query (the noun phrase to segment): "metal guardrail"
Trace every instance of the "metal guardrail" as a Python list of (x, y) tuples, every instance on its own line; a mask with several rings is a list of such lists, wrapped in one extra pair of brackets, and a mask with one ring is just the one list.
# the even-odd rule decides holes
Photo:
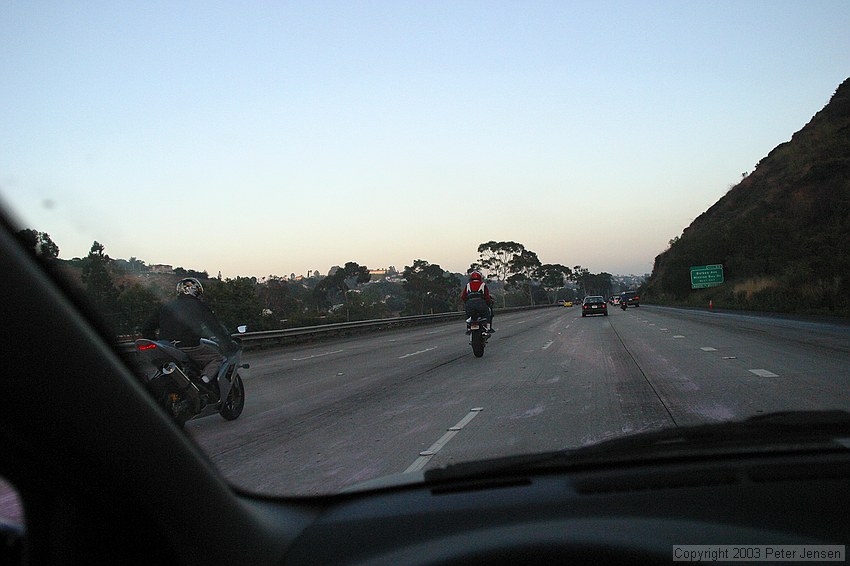
[[(419, 322), (437, 322), (442, 320), (459, 319), (465, 318), (465, 312), (456, 312), (377, 319), (349, 322), (335, 323), (322, 325), (275, 330), (248, 332), (240, 334), (235, 334), (231, 336), (240, 338), (242, 342), (280, 342), (288, 338), (299, 337), (337, 332), (341, 333), (347, 330), (358, 330), (388, 328), (396, 326), (403, 326)], [(513, 307), (496, 310), (497, 314), (557, 306), (561, 304), (518, 307)], [(134, 347), (131, 337), (121, 337), (119, 344), (122, 350), (131, 351)]]

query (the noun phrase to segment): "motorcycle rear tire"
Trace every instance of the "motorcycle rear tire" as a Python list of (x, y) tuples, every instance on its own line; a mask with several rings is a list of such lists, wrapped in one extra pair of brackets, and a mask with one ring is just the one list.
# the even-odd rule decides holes
[(185, 423), (193, 416), (186, 410), (180, 410), (175, 413), (175, 402), (171, 400), (169, 392), (162, 395), (161, 402), (162, 405), (171, 416), (174, 423), (181, 429), (185, 428)]
[(245, 401), (245, 394), (244, 385), (238, 372), (234, 376), (233, 384), (229, 392), (227, 397), (221, 407), (220, 414), (225, 420), (234, 420), (240, 416), (243, 410)]
[(473, 352), (475, 357), (482, 357), (484, 353), (484, 337), (482, 336), (482, 332), (479, 328), (478, 330), (472, 330), (471, 341)]

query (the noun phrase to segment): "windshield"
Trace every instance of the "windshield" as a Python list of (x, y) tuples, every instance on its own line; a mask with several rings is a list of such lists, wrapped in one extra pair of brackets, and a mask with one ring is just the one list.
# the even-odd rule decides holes
[[(850, 192), (848, 166), (850, 2), (825, 0), (776, 3), (684, 3), (443, 2), (197, 3), (8, 3), (0, 15), (0, 197), (23, 242), (71, 292), (85, 298), (164, 412), (206, 452), (227, 480), (248, 492), (276, 495), (332, 494), (370, 480), (465, 462), (578, 448), (638, 433), (741, 420), (782, 411), (850, 410)], [(585, 311), (581, 304), (623, 296), (622, 306)], [(591, 194), (612, 196), (592, 211), (577, 205)]]

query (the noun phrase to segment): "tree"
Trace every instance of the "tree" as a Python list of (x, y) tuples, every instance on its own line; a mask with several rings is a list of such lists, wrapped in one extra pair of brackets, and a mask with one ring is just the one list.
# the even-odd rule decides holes
[(302, 308), (302, 304), (295, 296), (295, 291), (297, 285), (291, 284), (283, 279), (271, 275), (268, 279), (257, 287), (258, 296), (261, 306), (271, 312), (274, 316), (273, 320), (278, 321), (295, 317), (300, 314)]
[(251, 328), (261, 328), (263, 324), (263, 306), (258, 297), (256, 279), (252, 277), (238, 277), (234, 279), (210, 279), (204, 283), (205, 299), (213, 309), (221, 322), (227, 330), (232, 332), (238, 325), (246, 324)]
[(577, 264), (573, 269), (571, 279), (579, 286), (580, 296), (586, 296), (589, 282), (591, 277), (590, 271)]
[(115, 287), (109, 267), (112, 260), (105, 253), (105, 246), (94, 240), (89, 253), (83, 260), (81, 278), (85, 288), (86, 294), (91, 302), (104, 317), (115, 327), (121, 326), (118, 318), (117, 305), (118, 291)]
[(411, 314), (422, 314), (438, 312), (450, 312), (456, 309), (457, 303), (460, 293), (459, 286), (460, 282), (455, 275), (443, 270), (438, 264), (431, 264), (424, 260), (419, 259), (414, 261), (413, 266), (406, 266), (403, 273), (405, 280), (403, 286), (408, 298), (408, 306), (406, 311)]
[[(343, 301), (346, 306), (346, 319), (350, 320), (351, 312), (350, 308), (348, 291), (354, 286), (368, 282), (370, 279), (369, 269), (354, 262), (347, 262), (344, 267), (335, 266), (329, 271), (329, 275), (318, 283), (314, 290), (318, 302), (325, 304), (330, 303), (333, 297), (341, 296)], [(324, 300), (321, 299), (324, 294)], [(333, 296), (329, 295), (333, 292)]]
[(149, 270), (145, 264), (145, 262), (133, 256), (132, 255), (128, 261), (129, 266), (129, 270), (134, 273), (144, 272)]
[(59, 254), (59, 249), (58, 245), (54, 243), (48, 234), (44, 232), (40, 232), (32, 229), (22, 229), (16, 234), (26, 248), (32, 251), (38, 256), (45, 259), (57, 259)]
[(519, 289), (525, 289), (528, 294), (530, 305), (534, 306), (533, 291), (533, 287), (536, 280), (535, 274), (541, 263), (536, 253), (529, 250), (523, 249), (519, 254), (515, 255), (509, 263), (509, 269), (513, 274), (509, 279), (512, 285)]
[(117, 298), (117, 306), (120, 317), (119, 331), (130, 334), (135, 334), (139, 333), (144, 322), (157, 307), (160, 303), (157, 294), (138, 283), (134, 283), (133, 285), (123, 288)]
[[(489, 241), (478, 246), (479, 261), (472, 266), (484, 269), (498, 281), (504, 283), (512, 272), (513, 273), (511, 266), (512, 262), (525, 251), (525, 247), (521, 244), (510, 241), (503, 242)], [(505, 307), (505, 297), (503, 293), (502, 300), (502, 306)]]
[(572, 270), (568, 267), (558, 264), (544, 264), (537, 269), (535, 275), (540, 281), (543, 287), (549, 294), (549, 300), (552, 304), (556, 301), (559, 290), (565, 286), (566, 281), (571, 279), (572, 275)]

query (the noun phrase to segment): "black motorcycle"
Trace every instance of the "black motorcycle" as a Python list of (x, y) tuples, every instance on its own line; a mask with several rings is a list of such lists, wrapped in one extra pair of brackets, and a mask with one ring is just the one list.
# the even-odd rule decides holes
[[(141, 339), (135, 341), (136, 351), (149, 388), (157, 401), (169, 414), (178, 426), (183, 427), (186, 421), (217, 413), (227, 420), (235, 420), (243, 411), (245, 400), (245, 389), (238, 369), (247, 369), (250, 365), (241, 363), (242, 346), (239, 337), (229, 339), (230, 344), (222, 344), (205, 338), (201, 341), (218, 349), (225, 358), (215, 380), (206, 383), (201, 378), (200, 368), (193, 364), (186, 354), (169, 341)], [(240, 333), (246, 331), (244, 326), (239, 328)]]

